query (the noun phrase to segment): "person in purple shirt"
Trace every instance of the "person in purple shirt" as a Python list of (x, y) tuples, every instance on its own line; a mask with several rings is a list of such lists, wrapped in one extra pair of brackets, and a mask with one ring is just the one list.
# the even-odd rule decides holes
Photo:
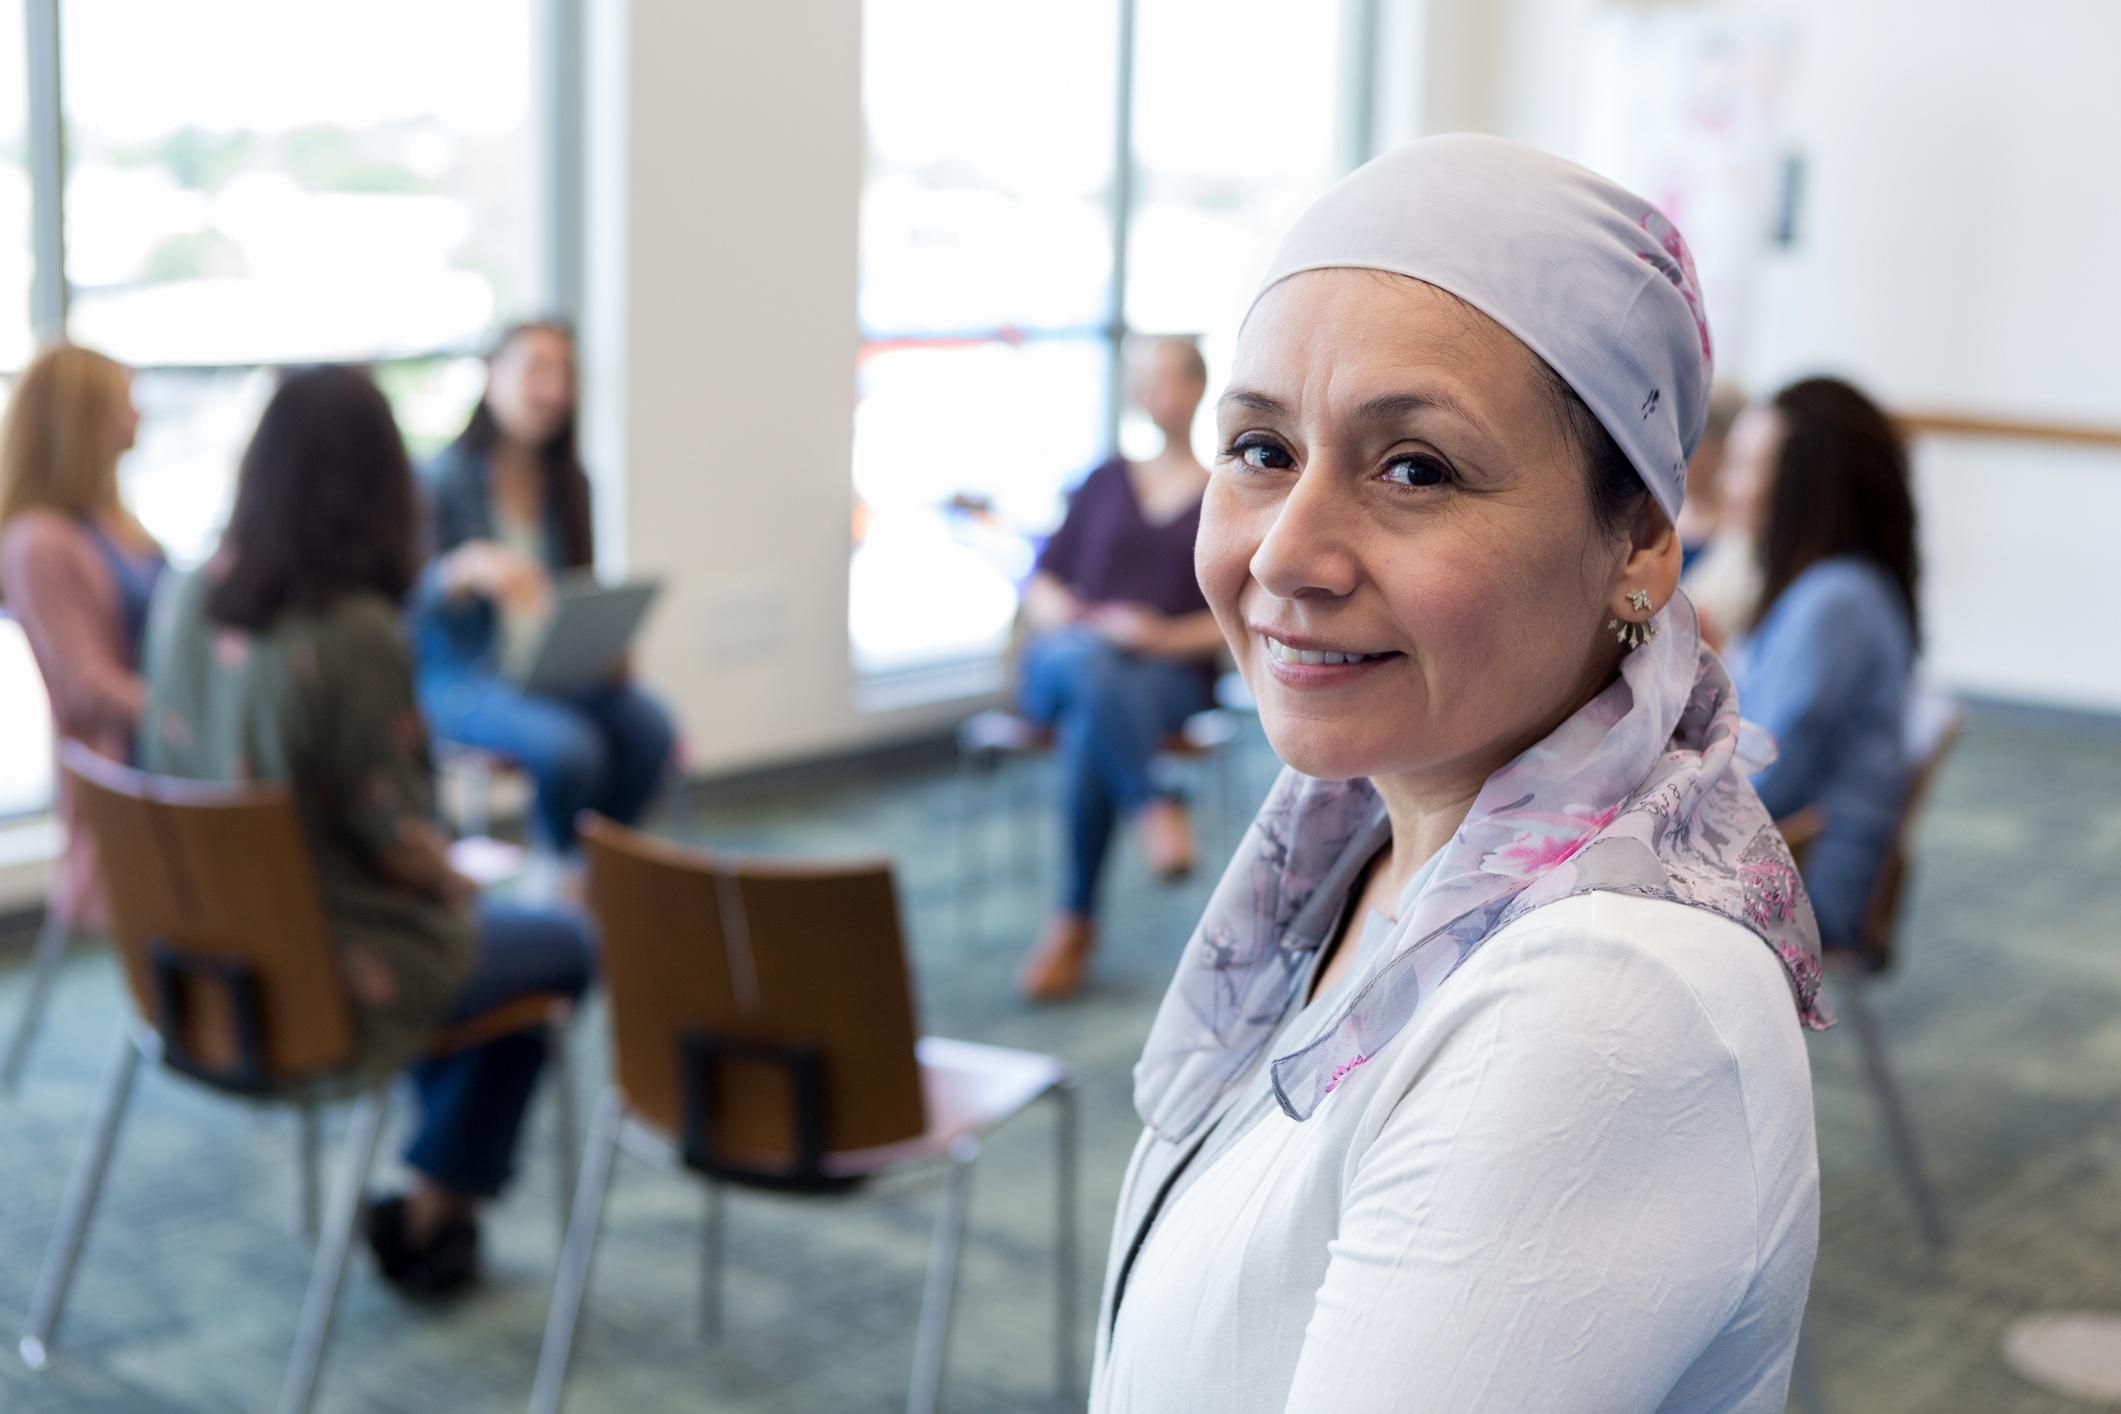
[(1193, 842), (1182, 803), (1153, 777), (1153, 760), (1160, 742), (1209, 703), (1222, 638), (1194, 577), (1193, 550), (1208, 473), (1192, 453), (1189, 430), (1206, 386), (1205, 362), (1192, 340), (1164, 337), (1140, 351), (1131, 394), (1162, 434), (1164, 449), (1144, 462), (1115, 456), (1092, 471), (1073, 496), (1063, 524), (1045, 548), (1024, 596), (1022, 619), (1029, 636), (1020, 664), (1020, 706), (1025, 715), (1056, 732), (1066, 818), (1067, 865), (1062, 899), (1020, 972), (1019, 986), (1034, 1001), (1060, 1000), (1078, 991), (1096, 945), (1095, 913), (1099, 878), (1117, 824), (1138, 816), (1152, 869), (1165, 878), (1181, 876), (1193, 866)]

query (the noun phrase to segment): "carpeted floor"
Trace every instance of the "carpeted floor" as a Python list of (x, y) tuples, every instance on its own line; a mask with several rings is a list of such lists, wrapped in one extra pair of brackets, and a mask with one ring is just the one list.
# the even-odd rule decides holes
[[(2025, 1310), (2064, 1303), (2121, 1308), (2121, 732), (1992, 713), (1977, 715), (1943, 778), (1923, 840), (1902, 971), (1873, 992), (1953, 1229), (1946, 1255), (1926, 1254), (1894, 1176), (1847, 1030), (1814, 1041), (1826, 1215), (1810, 1321), (1835, 1414), (2078, 1410), (2019, 1383), (1996, 1355), (2004, 1325)], [(269, 1407), (290, 1344), (309, 1253), (297, 1234), (293, 1118), (223, 1102), (161, 1075), (142, 1082), (50, 1371), (32, 1378), (11, 1352), (121, 1006), (109, 957), (87, 952), (68, 962), (50, 1027), (22, 1091), (0, 1108), (0, 1411), (247, 1411)], [(1051, 838), (1032, 789), (981, 803), (993, 867), (957, 888), (958, 794), (948, 766), (898, 763), (799, 784), (713, 791), (673, 832), (727, 846), (813, 856), (886, 853), (898, 861), (924, 1023), (929, 1031), (1061, 1053), (1083, 1074), (1083, 1287), (1094, 1292), (1122, 1163), (1136, 1133), (1128, 1068), (1209, 881), (1158, 889), (1130, 853), (1118, 867), (1096, 989), (1074, 1006), (1034, 1012), (1015, 1001), (1010, 977), (1047, 896)], [(700, 1190), (681, 1179), (622, 1162), (575, 1366), (570, 1411), (885, 1411), (901, 1406), (936, 1188), (924, 1182), (832, 1202), (740, 1195), (731, 1200), (728, 1334), (711, 1349), (694, 1336)], [(350, 1277), (320, 1410), (470, 1414), (525, 1407), (556, 1253), (553, 1172), (542, 1105), (519, 1188), (491, 1217), (492, 1281), (480, 1298), (442, 1312), (403, 1306), (358, 1262)], [(945, 1407), (959, 1412), (1044, 1410), (1050, 1390), (1052, 1118), (1034, 1113), (993, 1140), (978, 1172)], [(590, 1016), (576, 1060), (585, 1098), (602, 1066), (601, 1015)], [(1256, 742), (1239, 762), (1240, 798), (1255, 799), (1272, 764)], [(17, 967), (0, 972), (0, 1025), (12, 1025), (22, 988)], [(1034, 870), (1019, 874), (1009, 836), (1028, 829)]]

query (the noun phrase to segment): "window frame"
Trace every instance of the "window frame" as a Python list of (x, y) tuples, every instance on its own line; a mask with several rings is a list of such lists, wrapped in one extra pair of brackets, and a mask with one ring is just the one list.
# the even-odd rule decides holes
[[(1139, 174), (1134, 149), (1136, 66), (1139, 44), (1139, 0), (1114, 0), (1117, 25), (1114, 143), (1110, 214), (1111, 270), (1104, 318), (1094, 325), (940, 331), (874, 328), (858, 323), (857, 367), (875, 349), (1089, 336), (1105, 341), (1108, 369), (1103, 411), (1102, 444), (1117, 448), (1126, 404), (1125, 345), (1137, 332), (1126, 319), (1130, 244)], [(1337, 116), (1340, 164), (1349, 171), (1373, 155), (1377, 130), (1375, 56), (1387, 0), (1342, 0), (1341, 97)], [(953, 681), (999, 662), (996, 653), (978, 650), (902, 667), (863, 668), (850, 635), (847, 654), (858, 692), (896, 703), (902, 695), (892, 687), (903, 680)]]
[[(537, 109), (534, 160), (541, 187), (535, 233), (540, 271), (537, 314), (578, 319), (583, 294), (584, 80), (580, 63), (584, 34), (584, 0), (523, 0), (531, 9), (536, 90), (544, 99)], [(62, 57), (62, 0), (23, 0), (26, 114), (25, 137), (31, 185), (31, 332), (34, 348), (60, 341), (67, 335), (71, 288), (66, 263), (66, 200), (65, 99)], [(454, 346), (365, 350), (347, 360), (382, 366), (459, 359), (485, 352)], [(249, 373), (275, 366), (266, 362), (157, 363), (140, 371), (185, 374)], [(0, 814), (0, 830), (46, 820), (52, 805)]]

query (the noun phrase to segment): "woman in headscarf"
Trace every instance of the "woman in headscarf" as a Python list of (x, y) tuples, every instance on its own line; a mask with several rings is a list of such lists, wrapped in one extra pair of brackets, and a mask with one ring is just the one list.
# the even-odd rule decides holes
[(1817, 1242), (1817, 1171), (1803, 1024), (1820, 1025), (1816, 929), (1788, 852), (1752, 789), (1732, 687), (1676, 588), (1682, 554), (1673, 526), (1709, 392), (1711, 344), (1690, 259), (1678, 234), (1648, 203), (1578, 167), (1498, 139), (1461, 136), (1422, 140), (1368, 164), (1325, 195), (1288, 235), (1241, 332), (1196, 554), (1200, 579), (1287, 770), (1268, 797), (1187, 948), (1135, 1075), (1145, 1132), (1126, 1176), (1101, 1314), (1093, 1410), (1216, 1414), (1495, 1410), (1782, 1410)]

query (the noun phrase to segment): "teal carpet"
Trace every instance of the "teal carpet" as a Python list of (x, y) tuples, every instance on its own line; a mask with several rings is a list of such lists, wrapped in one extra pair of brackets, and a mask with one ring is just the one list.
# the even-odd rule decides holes
[[(1810, 1321), (1836, 1414), (2079, 1410), (2019, 1383), (1995, 1353), (2010, 1318), (2052, 1304), (2121, 1307), (2121, 732), (1977, 716), (1943, 778), (1922, 846), (1902, 970), (1873, 993), (1954, 1230), (1945, 1256), (1926, 1255), (1888, 1162), (1850, 1035), (1814, 1041), (1826, 1217)], [(11, 1350), (121, 1007), (110, 958), (86, 952), (68, 961), (51, 1023), (22, 1091), (0, 1110), (0, 1410), (213, 1414), (269, 1408), (291, 1340), (309, 1253), (298, 1233), (292, 1116), (244, 1108), (158, 1074), (142, 1080), (50, 1370), (33, 1378)], [(1128, 1099), (1131, 1062), (1209, 881), (1156, 888), (1130, 852), (1119, 862), (1095, 989), (1073, 1006), (1034, 1012), (1015, 1000), (1010, 978), (1046, 900), (1053, 842), (1034, 779), (982, 806), (991, 858), (959, 890), (957, 786), (947, 765), (898, 762), (790, 784), (710, 790), (672, 832), (730, 847), (815, 856), (886, 854), (897, 859), (925, 1027), (933, 1032), (1060, 1053), (1083, 1074), (1083, 1290), (1094, 1292), (1121, 1168), (1137, 1130)], [(937, 1186), (919, 1181), (830, 1202), (737, 1194), (730, 1202), (727, 1335), (711, 1348), (695, 1335), (700, 1189), (682, 1179), (622, 1160), (571, 1385), (570, 1411), (883, 1411), (901, 1407)], [(318, 1408), (348, 1414), (472, 1414), (525, 1408), (557, 1245), (548, 1111), (539, 1106), (520, 1184), (490, 1219), (491, 1283), (477, 1299), (438, 1313), (400, 1304), (356, 1258)], [(1034, 1112), (994, 1138), (978, 1169), (945, 1407), (959, 1412), (1045, 1410), (1051, 1370), (1052, 1116)], [(591, 1014), (577, 1052), (577, 1082), (586, 1100), (602, 1067), (601, 1015)], [(1240, 796), (1256, 799), (1272, 763), (1254, 742), (1239, 763)], [(0, 1025), (11, 1025), (22, 992), (20, 967), (0, 971)]]

